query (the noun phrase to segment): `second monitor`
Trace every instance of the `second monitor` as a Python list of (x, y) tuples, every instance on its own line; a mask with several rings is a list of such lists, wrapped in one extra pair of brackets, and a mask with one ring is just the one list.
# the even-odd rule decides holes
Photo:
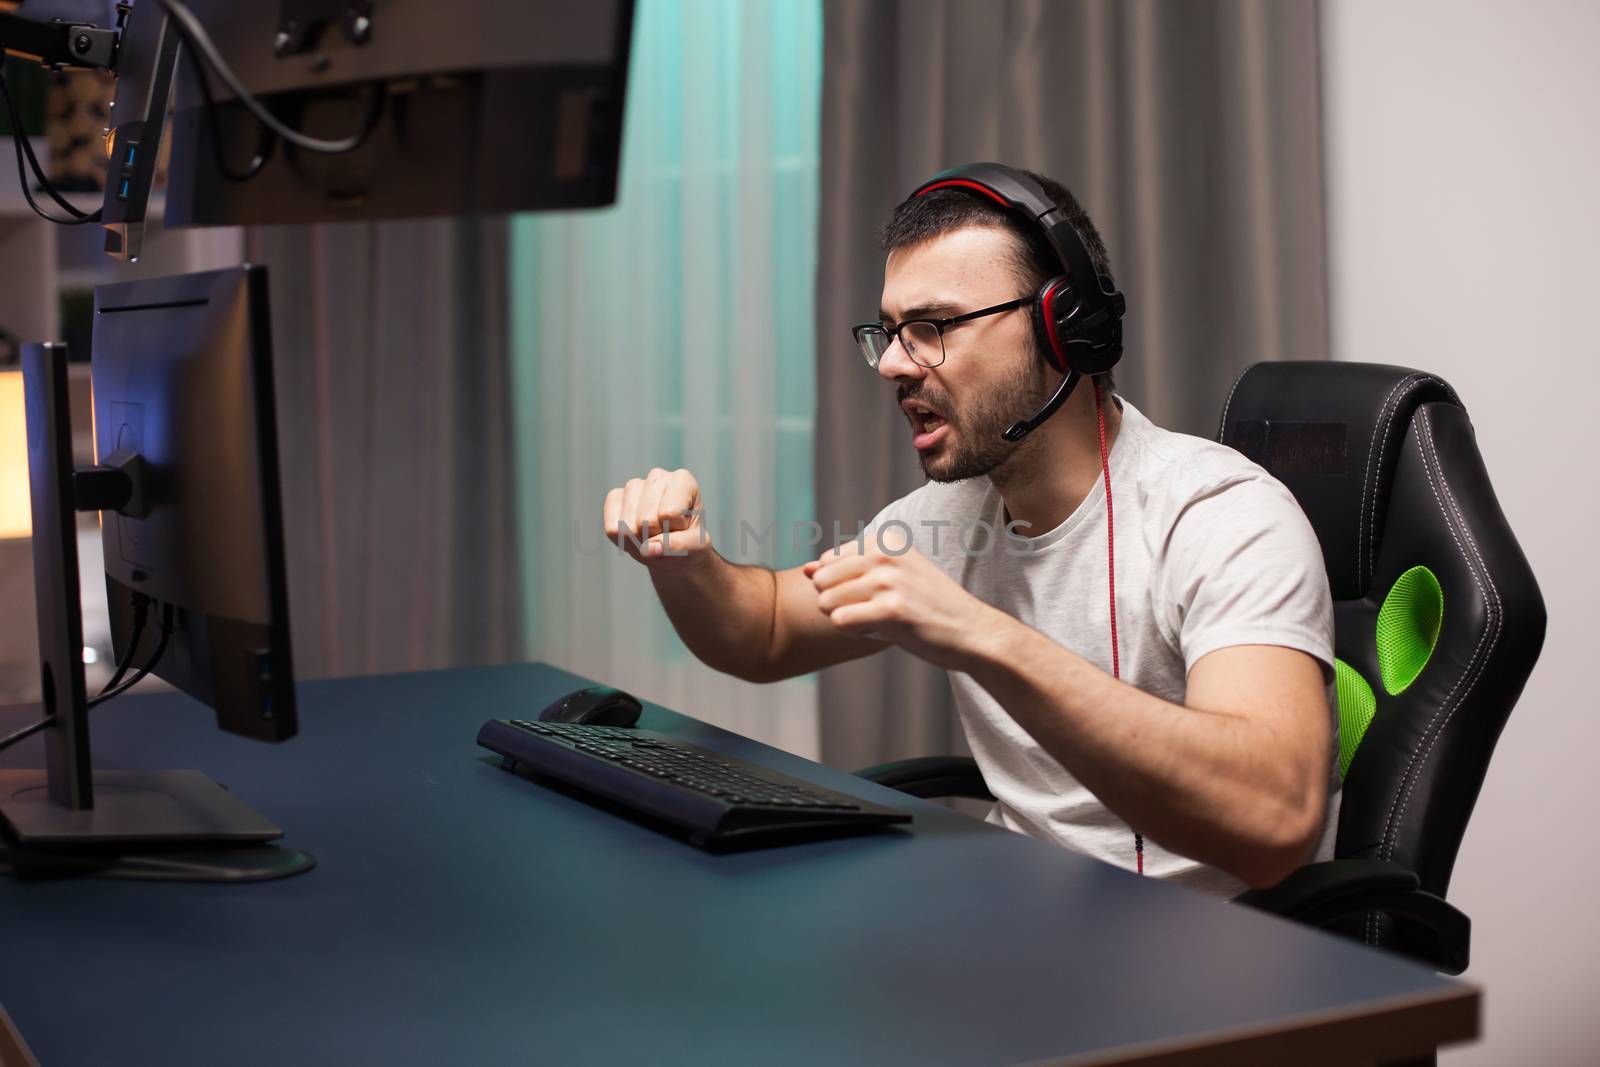
[[(140, 514), (103, 512), (102, 537), (113, 643), (120, 663), (128, 657), (140, 596), (174, 611), (166, 649), (151, 671), (215, 710), (220, 728), (264, 740), (284, 740), (296, 732), (268, 309), (266, 269), (250, 267), (101, 286), (96, 292), (92, 377), (97, 463), (106, 464), (120, 452), (140, 455), (146, 471)], [(145, 663), (161, 640), (157, 626), (145, 626), (131, 661)]]

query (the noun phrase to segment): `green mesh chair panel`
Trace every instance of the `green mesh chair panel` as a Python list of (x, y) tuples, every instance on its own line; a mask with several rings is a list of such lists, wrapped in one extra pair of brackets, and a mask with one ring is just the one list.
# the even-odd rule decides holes
[[(1392, 697), (1403, 693), (1417, 678), (1431, 658), (1441, 630), (1444, 606), (1441, 586), (1435, 574), (1426, 567), (1416, 565), (1399, 576), (1386, 595), (1377, 616), (1375, 642), (1379, 672), (1384, 691)], [(1335, 659), (1336, 683), (1340, 728), (1340, 773), (1343, 778), (1376, 712), (1376, 693), (1364, 674), (1343, 660)]]
[(1344, 661), (1335, 658), (1336, 690), (1339, 718), (1340, 767), (1341, 780), (1346, 774), (1351, 761), (1376, 712), (1376, 698), (1372, 688), (1359, 672)]
[(1411, 685), (1431, 657), (1440, 633), (1444, 605), (1441, 587), (1435, 574), (1424, 566), (1415, 566), (1403, 573), (1388, 592), (1378, 615), (1376, 638), (1379, 667), (1385, 691), (1391, 695), (1399, 695)]

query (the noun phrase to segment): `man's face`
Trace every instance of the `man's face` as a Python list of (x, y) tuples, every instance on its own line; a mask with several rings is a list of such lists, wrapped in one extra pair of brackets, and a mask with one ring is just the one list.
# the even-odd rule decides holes
[[(1035, 353), (1029, 307), (1023, 307), (957, 324), (944, 331), (944, 363), (930, 369), (912, 361), (898, 341), (890, 346), (878, 364), (879, 375), (897, 384), (896, 398), (911, 425), (912, 440), (925, 474), (934, 481), (949, 482), (991, 474), (1020, 447), (1002, 439), (1002, 431), (1040, 407), (1050, 388), (1046, 369)], [(912, 319), (949, 318), (1025, 296), (1012, 264), (1013, 236), (990, 227), (967, 227), (889, 254), (879, 318), (887, 325)]]

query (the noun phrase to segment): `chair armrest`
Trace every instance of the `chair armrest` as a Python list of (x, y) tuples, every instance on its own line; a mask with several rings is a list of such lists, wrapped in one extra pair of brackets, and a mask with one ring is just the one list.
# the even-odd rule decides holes
[(1420, 880), (1414, 872), (1388, 861), (1365, 859), (1344, 859), (1307, 864), (1295, 870), (1276, 885), (1266, 889), (1251, 890), (1234, 898), (1234, 902), (1293, 918), (1306, 910), (1326, 905), (1350, 894), (1378, 890), (1414, 890), (1419, 888)]
[(1247, 891), (1233, 901), (1323, 929), (1374, 910), (1403, 923), (1407, 931), (1423, 934), (1423, 945), (1417, 946), (1415, 937), (1406, 939), (1406, 954), (1450, 974), (1460, 974), (1469, 964), (1470, 919), (1443, 899), (1421, 889), (1417, 874), (1391, 862), (1366, 859), (1343, 859), (1305, 865), (1269, 889)]
[(909, 759), (876, 765), (856, 772), (857, 776), (920, 798), (957, 797), (991, 801), (995, 799), (984, 781), (975, 761), (968, 757), (946, 756), (934, 756)]

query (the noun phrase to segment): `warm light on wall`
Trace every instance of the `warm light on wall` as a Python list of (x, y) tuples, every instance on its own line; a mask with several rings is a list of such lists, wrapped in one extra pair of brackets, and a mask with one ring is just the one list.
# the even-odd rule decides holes
[(20, 370), (0, 371), (0, 538), (28, 537), (31, 533), (31, 512), (27, 455), (23, 382)]

